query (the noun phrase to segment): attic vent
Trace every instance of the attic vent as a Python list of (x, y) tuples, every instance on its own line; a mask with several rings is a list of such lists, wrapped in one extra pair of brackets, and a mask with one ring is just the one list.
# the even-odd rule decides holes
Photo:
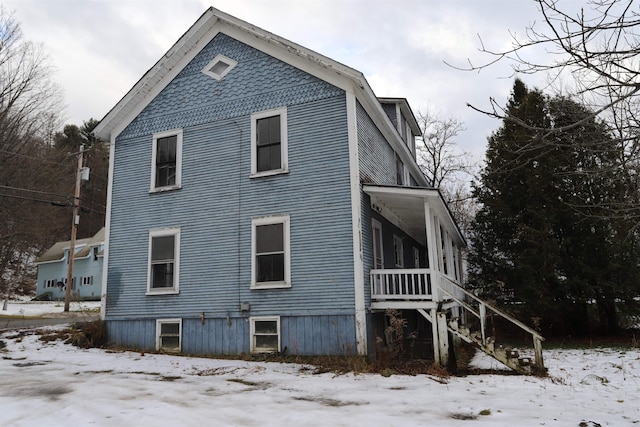
[(237, 62), (229, 58), (219, 54), (209, 63), (203, 68), (202, 72), (207, 75), (217, 80), (220, 80), (236, 66)]

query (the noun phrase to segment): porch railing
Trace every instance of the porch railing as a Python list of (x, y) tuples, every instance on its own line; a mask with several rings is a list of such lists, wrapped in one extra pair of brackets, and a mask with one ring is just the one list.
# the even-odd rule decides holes
[(532, 337), (535, 359), (533, 364), (543, 372), (544, 366), (542, 351), (542, 341), (545, 339), (539, 333), (508, 314), (490, 305), (475, 295), (452, 281), (448, 280), (444, 280), (439, 291), (456, 301), (463, 310), (477, 319), (480, 325), (478, 338), (483, 347), (487, 347), (492, 339), (488, 330), (488, 324), (487, 320), (490, 313), (500, 317), (517, 326)]
[(370, 271), (372, 298), (387, 300), (400, 299), (405, 300), (409, 299), (414, 300), (433, 300), (432, 286), (430, 276), (430, 269), (375, 269)]

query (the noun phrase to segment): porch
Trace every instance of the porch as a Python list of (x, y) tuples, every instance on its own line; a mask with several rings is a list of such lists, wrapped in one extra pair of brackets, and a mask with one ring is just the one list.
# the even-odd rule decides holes
[[(363, 191), (369, 196), (372, 219), (371, 243), (373, 250), (372, 268), (369, 272), (370, 286), (370, 310), (380, 312), (390, 309), (399, 310), (415, 310), (431, 324), (434, 359), (443, 366), (448, 366), (452, 335), (473, 345), (515, 371), (523, 373), (540, 373), (544, 371), (541, 342), (544, 338), (534, 330), (475, 296), (463, 287), (464, 269), (462, 250), (467, 247), (465, 240), (439, 191), (435, 189), (408, 187), (363, 185)], [(533, 357), (523, 357), (510, 347), (497, 344), (489, 325), (495, 319), (501, 319), (528, 335), (533, 341)], [(392, 241), (388, 234), (401, 232), (425, 248), (425, 257), (421, 260), (421, 250), (414, 247), (413, 268), (405, 268), (404, 242), (402, 236), (393, 235)], [(385, 250), (385, 242), (393, 244), (393, 251)], [(392, 229), (391, 233), (384, 230), (386, 226)]]

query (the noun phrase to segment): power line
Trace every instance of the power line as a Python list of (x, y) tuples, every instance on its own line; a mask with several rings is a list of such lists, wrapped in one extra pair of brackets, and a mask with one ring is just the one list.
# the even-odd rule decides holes
[(37, 157), (24, 154), (6, 150), (0, 149), (0, 152), (9, 154), (28, 158), (46, 163), (47, 163), (59, 166), (71, 166), (70, 164), (57, 162)]
[(59, 194), (43, 191), (37, 190), (33, 190), (25, 188), (14, 187), (10, 186), (0, 185), (0, 188), (4, 188), (6, 189), (22, 191), (35, 193), (54, 196), (71, 198), (73, 196)]

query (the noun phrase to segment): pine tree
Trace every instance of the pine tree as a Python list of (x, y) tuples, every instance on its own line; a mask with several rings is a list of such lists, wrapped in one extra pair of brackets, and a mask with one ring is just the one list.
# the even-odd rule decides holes
[[(595, 301), (600, 325), (613, 332), (617, 326), (616, 302), (624, 294), (627, 299), (632, 282), (627, 279), (621, 280), (621, 267), (626, 261), (630, 277), (637, 277), (637, 250), (629, 233), (629, 227), (623, 219), (603, 216), (599, 207), (623, 197), (627, 189), (611, 186), (619, 173), (620, 146), (611, 138), (605, 125), (590, 118), (589, 110), (574, 101), (562, 97), (548, 98), (538, 90), (529, 90), (522, 81), (516, 79), (507, 108), (508, 116), (516, 117), (526, 125), (505, 119), (501, 127), (489, 138), (485, 169), (481, 175), (481, 182), (473, 189), (480, 206), (473, 225), (472, 248), (470, 255), (470, 280), (479, 292), (502, 303), (526, 322), (531, 318), (540, 318), (547, 333), (586, 334), (590, 327), (589, 318)], [(582, 125), (562, 132), (562, 126), (580, 120)]]

